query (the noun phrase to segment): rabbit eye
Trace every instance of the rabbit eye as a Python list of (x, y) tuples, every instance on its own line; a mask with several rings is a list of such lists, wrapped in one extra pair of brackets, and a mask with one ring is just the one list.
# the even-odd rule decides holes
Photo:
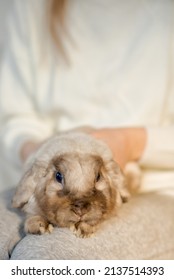
[(100, 180), (101, 176), (101, 174), (99, 172), (96, 177), (96, 182), (98, 182)]
[(63, 183), (64, 177), (60, 172), (56, 172), (55, 175), (56, 181), (61, 184)]

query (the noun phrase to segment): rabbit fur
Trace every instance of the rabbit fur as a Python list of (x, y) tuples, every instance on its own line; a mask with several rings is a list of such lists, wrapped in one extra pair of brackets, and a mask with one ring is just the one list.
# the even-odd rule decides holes
[(13, 207), (20, 208), (27, 214), (24, 227), (26, 233), (41, 234), (48, 232), (52, 232), (54, 226), (62, 227), (66, 227), (72, 230), (77, 237), (89, 237), (94, 234), (102, 222), (116, 214), (120, 206), (129, 198), (130, 194), (127, 188), (125, 177), (120, 169), (119, 165), (114, 161), (111, 151), (105, 143), (85, 133), (71, 132), (62, 133), (47, 140), (41, 147), (28, 161), (25, 166), (22, 178), (17, 187), (12, 203)]

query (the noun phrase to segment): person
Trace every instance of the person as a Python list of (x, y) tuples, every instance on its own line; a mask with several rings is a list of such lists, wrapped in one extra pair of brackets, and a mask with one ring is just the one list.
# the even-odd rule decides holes
[[(29, 156), (41, 146), (43, 141), (61, 131), (87, 126), (91, 135), (106, 142), (112, 150), (115, 159), (123, 169), (129, 161), (137, 161), (143, 168), (157, 171), (158, 176), (154, 177), (158, 186), (171, 186), (171, 176), (174, 176), (174, 98), (173, 65), (174, 54), (173, 47), (174, 22), (173, 17), (173, 2), (169, 0), (157, 2), (143, 1), (92, 0), (86, 1), (77, 0), (27, 1), (15, 0), (13, 12), (9, 18), (9, 31), (1, 66), (0, 83), (0, 151), (3, 164), (6, 168), (1, 177), (5, 176), (5, 185), (14, 183), (16, 179), (9, 175), (10, 168), (17, 172), (20, 179), (22, 167)], [(164, 174), (165, 182), (161, 179)]]

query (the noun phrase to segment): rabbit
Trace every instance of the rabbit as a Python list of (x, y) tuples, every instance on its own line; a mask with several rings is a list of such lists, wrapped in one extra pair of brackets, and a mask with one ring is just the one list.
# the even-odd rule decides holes
[(26, 233), (36, 234), (51, 233), (55, 226), (68, 228), (78, 237), (85, 238), (93, 235), (104, 221), (117, 214), (118, 208), (129, 199), (130, 193), (127, 186), (125, 177), (119, 166), (113, 159), (112, 153), (107, 145), (100, 140), (96, 140), (91, 136), (85, 133), (70, 131), (72, 132), (61, 133), (47, 140), (35, 154), (26, 162), (24, 173), (18, 185), (14, 196), (12, 202), (13, 207), (22, 209), (26, 214), (26, 219), (24, 225), (24, 229)]

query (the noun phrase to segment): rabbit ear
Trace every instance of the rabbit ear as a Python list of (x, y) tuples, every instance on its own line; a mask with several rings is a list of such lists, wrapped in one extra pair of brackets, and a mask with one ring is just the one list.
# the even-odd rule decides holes
[(123, 174), (119, 166), (114, 160), (111, 160), (106, 163), (105, 164), (105, 176), (107, 176), (107, 178), (111, 187), (115, 188), (117, 190), (117, 194), (116, 199), (118, 204), (122, 204), (120, 203), (125, 202), (130, 198), (130, 194), (127, 188), (125, 176)]
[(44, 176), (44, 169), (41, 164), (37, 163), (34, 163), (31, 168), (27, 170), (22, 178), (19, 183), (17, 187), (16, 192), (12, 200), (12, 206), (15, 208), (22, 208), (29, 200), (33, 194), (39, 181), (39, 177), (40, 178)]

